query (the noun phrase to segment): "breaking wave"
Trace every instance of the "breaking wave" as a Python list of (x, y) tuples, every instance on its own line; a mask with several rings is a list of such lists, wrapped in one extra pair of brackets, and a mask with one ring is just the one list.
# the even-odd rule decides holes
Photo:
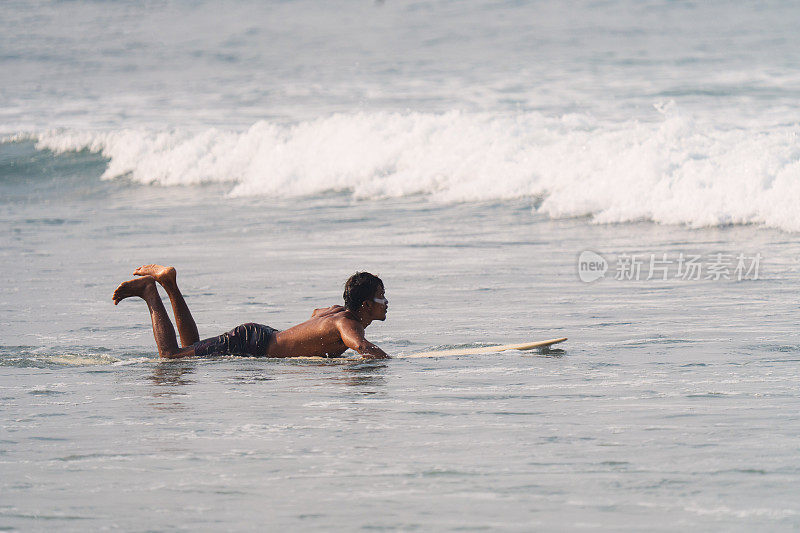
[(340, 114), (289, 125), (261, 121), (242, 132), (208, 129), (201, 131), (152, 131), (133, 129), (104, 132), (55, 131), (34, 135), (37, 147), (59, 153), (84, 150), (100, 153), (109, 160), (103, 179), (126, 176), (140, 183), (170, 186), (218, 182), (231, 183), (230, 196), (260, 196), (299, 197), (333, 191), (346, 192), (361, 200), (417, 195), (444, 202), (493, 201), (529, 197), (538, 198), (536, 210), (553, 218), (587, 216), (599, 224), (643, 220), (700, 227), (733, 224), (754, 224), (800, 232), (800, 148), (797, 124), (733, 127), (687, 116), (671, 104), (657, 106), (659, 113), (654, 121), (607, 122), (589, 115), (572, 114), (556, 117), (535, 113), (500, 115), (456, 112), (442, 113), (374, 113)]

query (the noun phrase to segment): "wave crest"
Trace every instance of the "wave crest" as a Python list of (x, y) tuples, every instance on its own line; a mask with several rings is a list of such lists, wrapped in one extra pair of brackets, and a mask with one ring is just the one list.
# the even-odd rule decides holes
[(270, 195), (289, 198), (344, 190), (361, 199), (422, 195), (444, 202), (504, 200), (525, 197), (545, 198), (536, 209), (554, 218), (590, 215), (598, 223), (642, 220), (696, 226), (731, 224), (757, 224), (800, 232), (800, 149), (797, 125), (750, 128), (723, 127), (682, 115), (673, 105), (659, 106), (660, 118), (653, 122), (607, 122), (579, 113), (554, 118), (535, 113), (507, 116), (453, 112), (442, 114), (408, 113), (340, 114), (287, 126), (261, 121), (243, 132), (208, 129), (201, 132), (128, 130), (99, 133), (77, 132), (53, 132), (37, 135), (37, 147), (59, 152), (89, 149), (110, 159), (103, 179), (126, 175), (141, 183), (164, 185), (190, 185), (208, 182), (230, 182), (230, 196)]

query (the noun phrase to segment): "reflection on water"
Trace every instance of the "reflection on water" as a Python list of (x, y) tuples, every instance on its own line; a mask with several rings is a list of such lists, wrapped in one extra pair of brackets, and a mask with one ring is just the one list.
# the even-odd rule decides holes
[(370, 390), (370, 388), (381, 388), (386, 385), (386, 379), (385, 375), (387, 364), (385, 360), (375, 360), (371, 361), (366, 361), (342, 367), (341, 382), (348, 385), (359, 388), (358, 392), (364, 394), (376, 394), (379, 390)]
[(150, 404), (155, 408), (161, 410), (181, 410), (185, 408), (184, 404), (175, 397), (184, 396), (188, 393), (180, 389), (181, 386), (190, 385), (196, 382), (191, 379), (187, 379), (186, 376), (194, 373), (196, 365), (195, 362), (187, 360), (180, 360), (178, 361), (158, 362), (153, 369), (153, 372), (149, 378), (157, 387), (152, 393), (153, 398), (157, 400)]
[[(356, 387), (382, 387), (386, 385), (385, 373), (389, 363), (385, 360), (359, 360), (330, 358), (326, 360), (317, 360), (311, 361), (307, 360), (289, 359), (281, 360), (280, 371), (295, 374), (308, 374), (309, 378), (318, 377), (322, 374), (328, 382), (332, 381), (343, 384)], [(372, 394), (378, 391), (361, 390), (357, 391), (365, 394)]]
[[(271, 390), (279, 389), (287, 383), (281, 377), (293, 375), (300, 380), (292, 385), (305, 388), (319, 384), (320, 379), (327, 383), (333, 383), (351, 387), (356, 394), (370, 395), (379, 393), (387, 384), (386, 374), (389, 364), (383, 360), (361, 361), (313, 361), (278, 361), (273, 359), (228, 358), (218, 361), (204, 361), (204, 367), (215, 373), (221, 371), (215, 378), (218, 383), (226, 383), (237, 388), (266, 387)], [(155, 400), (150, 403), (155, 408), (161, 410), (173, 410), (186, 408), (180, 399), (190, 394), (185, 386), (195, 384), (198, 380), (203, 381), (203, 376), (193, 376), (198, 370), (198, 360), (178, 360), (174, 361), (163, 361), (155, 364), (148, 378), (155, 386), (149, 394)]]
[(559, 348), (544, 347), (539, 349), (538, 355), (542, 355), (547, 357), (551, 357), (558, 358), (562, 357), (566, 354), (566, 350)]
[[(194, 373), (196, 365), (195, 361), (185, 360), (162, 362), (157, 363), (150, 378), (156, 385), (164, 386), (171, 385), (187, 385), (195, 383), (196, 381), (184, 378), (184, 374), (190, 374)], [(176, 393), (178, 392), (165, 392), (164, 394)]]

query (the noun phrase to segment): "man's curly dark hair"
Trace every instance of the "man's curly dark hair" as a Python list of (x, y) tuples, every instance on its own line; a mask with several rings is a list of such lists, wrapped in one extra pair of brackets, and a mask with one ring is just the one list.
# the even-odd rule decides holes
[(378, 277), (368, 272), (356, 272), (347, 280), (344, 290), (343, 297), (346, 309), (356, 313), (365, 301), (371, 300), (379, 289), (384, 287), (382, 280)]

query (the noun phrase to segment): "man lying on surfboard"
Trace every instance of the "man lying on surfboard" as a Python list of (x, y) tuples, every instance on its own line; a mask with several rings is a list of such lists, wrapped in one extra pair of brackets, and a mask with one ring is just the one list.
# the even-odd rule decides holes
[[(115, 305), (125, 298), (137, 296), (146, 301), (150, 312), (154, 335), (160, 357), (169, 359), (193, 356), (212, 356), (230, 354), (280, 358), (299, 356), (337, 357), (350, 348), (367, 358), (388, 358), (387, 354), (364, 337), (365, 328), (375, 320), (385, 321), (388, 307), (383, 283), (378, 277), (366, 272), (358, 272), (347, 280), (343, 296), (345, 307), (337, 305), (314, 310), (309, 320), (283, 331), (259, 324), (245, 323), (217, 337), (200, 340), (195, 322), (177, 285), (175, 268), (158, 265), (145, 265), (135, 270), (134, 275), (140, 277), (121, 283), (112, 296)], [(178, 347), (175, 331), (160, 297), (156, 283), (163, 287), (170, 299), (182, 346)]]

